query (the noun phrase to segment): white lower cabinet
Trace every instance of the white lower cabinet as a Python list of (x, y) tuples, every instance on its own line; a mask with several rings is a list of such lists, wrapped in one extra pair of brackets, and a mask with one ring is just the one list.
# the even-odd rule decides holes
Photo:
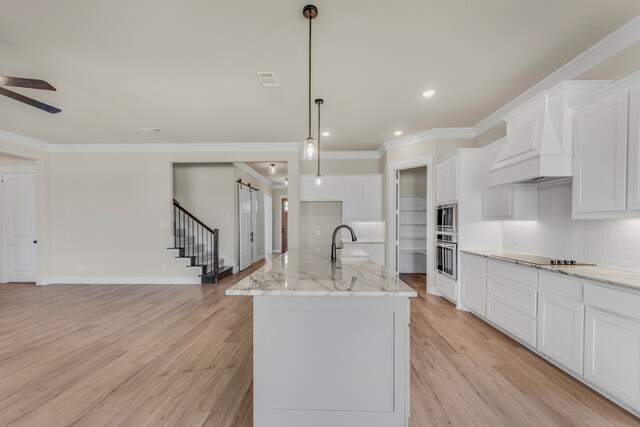
[(467, 308), (476, 314), (482, 317), (486, 317), (486, 273), (480, 270), (475, 269), (463, 264), (461, 280), (461, 298), (463, 306)]
[(445, 297), (455, 304), (457, 304), (457, 282), (454, 281), (440, 274), (436, 274), (436, 287), (437, 291), (441, 293)]
[(538, 350), (560, 364), (578, 374), (583, 375), (583, 344), (584, 322), (584, 306), (582, 302), (542, 290), (538, 293)]
[(585, 361), (585, 377), (594, 384), (640, 412), (640, 321), (635, 320), (613, 314), (591, 307), (586, 307)]

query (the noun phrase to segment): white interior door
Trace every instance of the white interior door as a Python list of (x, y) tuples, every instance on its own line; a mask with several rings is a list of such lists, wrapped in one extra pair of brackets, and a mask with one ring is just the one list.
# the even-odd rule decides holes
[(264, 225), (265, 233), (265, 254), (271, 254), (273, 251), (273, 215), (272, 196), (265, 193), (264, 198), (264, 215), (265, 227)]
[(3, 220), (5, 281), (10, 282), (34, 282), (36, 278), (36, 246), (35, 223), (35, 173), (4, 173), (2, 177), (3, 185), (3, 213)]
[(257, 237), (258, 225), (258, 202), (259, 196), (258, 191), (251, 190), (251, 258), (253, 263), (259, 260), (258, 241)]
[(252, 265), (252, 248), (253, 244), (252, 240), (252, 211), (251, 192), (249, 187), (238, 183), (239, 191), (239, 263), (239, 267), (241, 271)]

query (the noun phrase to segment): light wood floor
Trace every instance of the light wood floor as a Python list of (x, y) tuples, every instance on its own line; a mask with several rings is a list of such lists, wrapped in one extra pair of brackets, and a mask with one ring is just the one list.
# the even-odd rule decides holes
[[(252, 302), (250, 297), (224, 297), (224, 290), (246, 274), (227, 278), (218, 286), (108, 285), (57, 285), (46, 287), (12, 284), (0, 286), (0, 425), (44, 426), (91, 425), (251, 426), (252, 330)], [(640, 425), (638, 420), (471, 315), (457, 311), (442, 299), (424, 295), (424, 276), (408, 275), (403, 278), (419, 291), (419, 297), (412, 300), (412, 319), (411, 426), (520, 426), (569, 425), (608, 426)]]

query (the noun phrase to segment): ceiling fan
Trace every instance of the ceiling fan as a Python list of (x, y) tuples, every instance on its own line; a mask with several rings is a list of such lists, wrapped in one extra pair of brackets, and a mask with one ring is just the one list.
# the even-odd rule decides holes
[(42, 110), (54, 114), (58, 113), (62, 110), (31, 98), (25, 96), (7, 89), (1, 86), (6, 86), (27, 88), (41, 90), (56, 91), (56, 89), (47, 82), (42, 80), (24, 78), (0, 76), (0, 94)]

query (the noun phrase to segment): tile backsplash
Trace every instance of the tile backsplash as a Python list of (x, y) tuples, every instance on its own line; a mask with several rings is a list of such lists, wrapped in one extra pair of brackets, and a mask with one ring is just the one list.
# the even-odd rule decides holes
[(539, 188), (539, 221), (505, 221), (503, 231), (503, 249), (508, 250), (533, 253), (559, 258), (568, 259), (627, 269), (640, 270), (640, 219), (606, 220), (571, 220), (571, 185), (567, 183), (556, 186)]

